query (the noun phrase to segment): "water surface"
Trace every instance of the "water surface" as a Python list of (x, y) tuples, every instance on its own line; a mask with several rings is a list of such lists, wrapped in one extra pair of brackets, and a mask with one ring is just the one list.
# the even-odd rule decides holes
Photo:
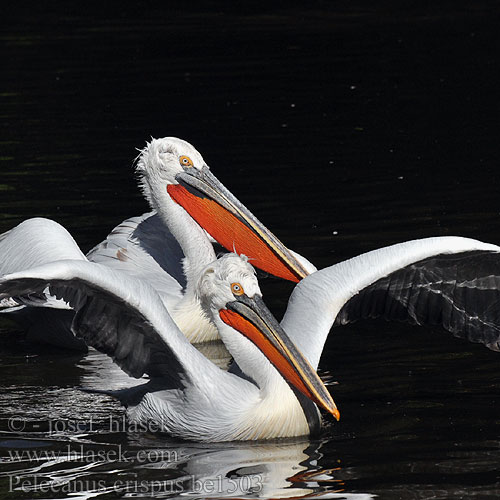
[[(85, 252), (102, 239), (119, 221), (148, 210), (133, 180), (133, 160), (150, 136), (179, 136), (195, 144), (219, 178), (289, 246), (323, 267), (377, 247), (424, 236), (459, 234), (499, 244), (498, 91), (496, 78), (499, 10), (495, 2), (443, 2), (440, 6), (403, 8), (393, 1), (376, 7), (362, 0), (332, 7), (315, 1), (306, 8), (257, 5), (244, 11), (219, 5), (151, 8), (140, 2), (116, 10), (100, 4), (97, 10), (52, 4), (51, 8), (25, 11), (19, 5), (8, 11), (1, 34), (2, 78), (1, 88), (0, 233), (33, 216), (51, 217), (66, 226)], [(120, 405), (107, 396), (80, 391), (80, 387), (125, 386), (129, 380), (102, 355), (92, 352), (84, 356), (28, 345), (17, 328), (3, 319), (0, 324), (0, 453), (1, 493), (5, 498), (228, 497), (423, 498), (497, 498), (499, 494), (499, 355), (436, 330), (375, 321), (340, 328), (330, 334), (319, 368), (334, 381), (330, 388), (343, 416), (339, 423), (328, 422), (320, 438), (271, 442), (198, 445), (128, 428)], [(262, 282), (266, 301), (279, 318), (293, 285), (268, 278)]]

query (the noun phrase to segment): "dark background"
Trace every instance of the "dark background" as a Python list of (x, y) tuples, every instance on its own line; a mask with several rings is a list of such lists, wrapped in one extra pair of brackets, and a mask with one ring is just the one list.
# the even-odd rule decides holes
[[(426, 2), (206, 2), (78, 2), (56, 2), (29, 8), (20, 2), (3, 8), (1, 29), (0, 146), (0, 233), (31, 216), (51, 217), (66, 226), (85, 251), (104, 238), (115, 224), (147, 210), (133, 178), (133, 160), (150, 137), (177, 136), (194, 143), (219, 179), (289, 246), (322, 267), (378, 247), (418, 237), (457, 234), (500, 244), (499, 159), (499, 2), (482, 0)], [(344, 418), (339, 425), (327, 431), (324, 466), (343, 464), (348, 491), (393, 492), (394, 498), (410, 498), (408, 491), (440, 491), (496, 497), (498, 490), (498, 355), (434, 331), (369, 321), (331, 334), (321, 366), (340, 382), (332, 390)], [(276, 280), (264, 280), (265, 299), (279, 317), (292, 286)], [(433, 467), (437, 458), (451, 460), (450, 468)]]
[[(132, 177), (132, 160), (149, 137), (176, 135), (193, 143), (227, 186), (289, 244), (323, 266), (331, 262), (324, 250), (340, 252), (339, 258), (391, 241), (417, 236), (454, 233), (476, 236), (484, 234), (495, 241), (498, 143), (498, 2), (378, 2), (347, 1), (298, 4), (166, 2), (160, 6), (144, 2), (69, 5), (55, 2), (36, 8), (9, 7), (2, 23), (2, 164), (5, 184), (14, 189), (2, 195), (2, 211), (13, 218), (8, 224), (32, 215), (51, 215), (72, 229), (85, 248), (106, 235), (110, 224), (145, 208)], [(30, 201), (15, 213), (18, 200)]]

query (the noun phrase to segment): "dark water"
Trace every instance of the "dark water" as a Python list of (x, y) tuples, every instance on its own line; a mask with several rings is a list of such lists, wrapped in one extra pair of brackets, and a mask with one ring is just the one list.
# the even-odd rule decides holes
[[(133, 179), (132, 160), (148, 138), (174, 135), (189, 140), (199, 149), (218, 177), (289, 246), (322, 267), (374, 248), (417, 237), (458, 234), (500, 244), (498, 43), (499, 7), (496, 1), (415, 3), (344, 1), (334, 5), (316, 0), (307, 6), (257, 3), (245, 8), (215, 3), (166, 3), (160, 8), (139, 1), (128, 5), (52, 3), (34, 10), (15, 5), (3, 13), (1, 37), (0, 233), (31, 216), (51, 217), (67, 227), (85, 251), (103, 238), (119, 221), (147, 210)], [(332, 332), (319, 367), (338, 383), (330, 387), (342, 414), (341, 423), (329, 425), (318, 440), (208, 445), (175, 441), (127, 428), (120, 406), (106, 397), (79, 391), (78, 387), (121, 386), (127, 382), (118, 369), (96, 352), (85, 357), (29, 346), (9, 322), (1, 320), (0, 343), (0, 498), (180, 497), (285, 497), (316, 496), (328, 498), (499, 498), (499, 394), (498, 355), (440, 332), (380, 322), (361, 323)], [(268, 305), (280, 316), (292, 286), (268, 279), (262, 285)]]

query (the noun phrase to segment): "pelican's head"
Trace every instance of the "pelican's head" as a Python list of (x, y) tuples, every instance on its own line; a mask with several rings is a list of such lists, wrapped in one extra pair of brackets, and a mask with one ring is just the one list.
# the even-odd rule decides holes
[(142, 151), (138, 159), (136, 169), (143, 192), (153, 208), (161, 212), (161, 207), (167, 203), (166, 196), (182, 207), (204, 230), (229, 251), (246, 254), (251, 258), (254, 265), (273, 275), (297, 282), (310, 273), (302, 263), (259, 221), (252, 215), (250, 211), (236, 199), (211, 172), (200, 153), (188, 142), (172, 137), (152, 139)]
[(158, 203), (158, 190), (165, 192), (168, 185), (177, 184), (176, 176), (182, 172), (192, 169), (200, 170), (204, 167), (207, 167), (200, 153), (189, 143), (183, 140), (173, 137), (168, 137), (159, 139), (152, 139), (140, 153), (136, 165), (136, 172), (139, 177), (139, 184), (145, 196), (153, 207)]
[(249, 264), (248, 259), (244, 254), (240, 256), (234, 253), (229, 253), (220, 257), (214, 262), (207, 266), (201, 275), (197, 291), (200, 302), (208, 314), (217, 314), (219, 310), (224, 309), (227, 303), (233, 301), (240, 288), (245, 290), (246, 294), (252, 297), (255, 295), (262, 295), (258, 283), (255, 273), (255, 269)]
[[(249, 347), (249, 340), (280, 373), (286, 381), (321, 407), (339, 419), (339, 413), (330, 394), (310, 364), (289, 338), (264, 303), (254, 270), (246, 257), (232, 253), (225, 255), (208, 266), (201, 275), (198, 287), (199, 298), (203, 307), (219, 326), (220, 335), (226, 346), (244, 371), (244, 355), (253, 355), (247, 351), (243, 354), (242, 349)], [(246, 374), (252, 377), (252, 372)], [(242, 343), (242, 336), (246, 339)]]

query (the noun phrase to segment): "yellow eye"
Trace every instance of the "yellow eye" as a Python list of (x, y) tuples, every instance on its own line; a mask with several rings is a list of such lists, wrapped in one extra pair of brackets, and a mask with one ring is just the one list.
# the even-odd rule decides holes
[(244, 293), (243, 287), (238, 283), (232, 283), (231, 286), (231, 290), (234, 295), (239, 296), (243, 295)]
[(180, 164), (184, 167), (192, 167), (193, 165), (193, 163), (191, 159), (187, 156), (180, 156), (179, 160)]

